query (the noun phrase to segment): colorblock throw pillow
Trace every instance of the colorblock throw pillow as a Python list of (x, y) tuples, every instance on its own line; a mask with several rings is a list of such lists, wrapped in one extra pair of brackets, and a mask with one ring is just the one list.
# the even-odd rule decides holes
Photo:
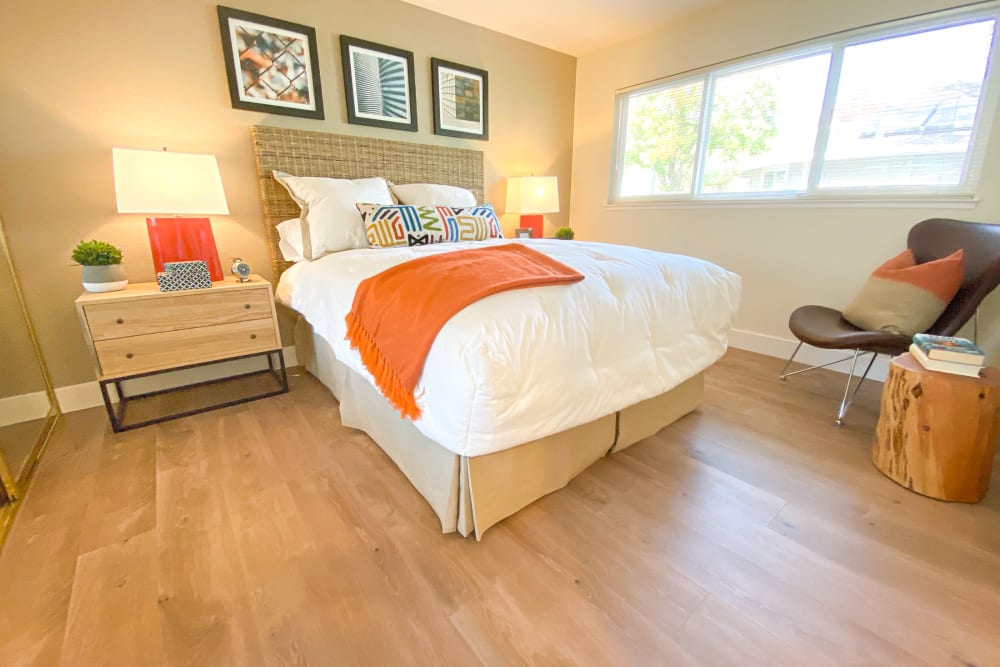
[[(479, 241), (500, 236), (494, 230), (494, 220), (498, 231), (500, 226), (494, 213), (491, 217), (473, 213), (485, 207), (456, 208), (436, 206), (386, 205), (359, 203), (357, 207), (365, 223), (366, 235), (371, 246), (381, 248), (423, 245), (446, 242)], [(486, 209), (492, 214), (492, 208)]]
[(936, 321), (960, 288), (963, 277), (963, 249), (944, 258), (920, 264), (916, 263), (911, 250), (907, 250), (876, 268), (858, 294), (844, 310), (843, 315), (848, 322), (862, 329), (874, 331), (883, 330), (910, 336), (925, 331)]

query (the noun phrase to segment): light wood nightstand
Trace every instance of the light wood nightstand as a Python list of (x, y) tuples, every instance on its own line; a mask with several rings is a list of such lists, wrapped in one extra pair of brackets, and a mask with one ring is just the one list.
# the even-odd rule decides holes
[[(82, 294), (75, 303), (95, 366), (104, 401), (113, 430), (117, 432), (286, 392), (288, 385), (270, 282), (254, 274), (247, 283), (230, 279), (206, 289), (161, 292), (156, 282), (131, 284), (123, 291)], [(265, 392), (126, 424), (125, 411), (129, 401), (235, 378), (267, 373), (277, 382), (276, 388)], [(138, 394), (126, 395), (121, 384), (128, 380), (237, 359), (267, 356), (268, 369)], [(108, 390), (110, 385), (116, 389), (119, 406), (115, 410)]]

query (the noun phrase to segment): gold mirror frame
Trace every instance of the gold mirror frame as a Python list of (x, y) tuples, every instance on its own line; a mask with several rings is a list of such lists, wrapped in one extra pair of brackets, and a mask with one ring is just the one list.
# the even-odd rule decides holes
[(21, 284), (12, 256), (1, 218), (0, 219), (0, 262), (7, 261), (12, 277), (13, 289), (32, 349), (39, 367), (50, 408), (36, 441), (16, 478), (11, 472), (0, 453), (0, 481), (11, 501), (0, 508), (0, 550), (2, 548), (31, 477), (57, 423), (62, 416), (52, 383), (50, 374), (41, 351), (36, 332), (27, 309)]

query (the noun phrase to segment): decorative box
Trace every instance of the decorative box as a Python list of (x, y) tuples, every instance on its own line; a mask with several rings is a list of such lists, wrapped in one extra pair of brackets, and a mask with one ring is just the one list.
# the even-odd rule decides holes
[(202, 272), (208, 272), (207, 263), (203, 260), (194, 260), (190, 261), (186, 261), (164, 262), (164, 272), (167, 273), (191, 271)]
[(202, 260), (189, 261), (164, 262), (164, 271), (157, 273), (157, 282), (161, 291), (175, 291), (210, 288), (212, 286), (210, 274), (206, 262)]
[(161, 272), (157, 274), (157, 281), (160, 291), (177, 291), (210, 288), (212, 285), (207, 269), (204, 274), (189, 272)]

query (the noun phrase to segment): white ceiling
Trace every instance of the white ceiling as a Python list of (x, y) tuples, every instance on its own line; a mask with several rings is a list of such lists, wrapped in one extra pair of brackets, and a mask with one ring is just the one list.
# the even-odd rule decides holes
[(648, 32), (676, 17), (710, 5), (718, 4), (723, 0), (403, 0), (409, 3), (467, 22), (575, 56), (579, 56)]

